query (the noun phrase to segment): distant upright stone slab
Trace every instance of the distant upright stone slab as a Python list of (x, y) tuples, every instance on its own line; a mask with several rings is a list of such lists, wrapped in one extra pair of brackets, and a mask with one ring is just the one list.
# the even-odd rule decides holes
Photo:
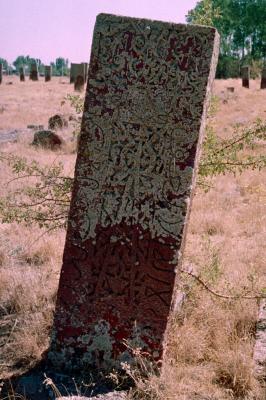
[(85, 67), (84, 63), (80, 63), (76, 69), (74, 85), (74, 89), (77, 91), (81, 91), (84, 89), (85, 81), (85, 75), (86, 75), (85, 71)]
[(217, 62), (219, 38), (215, 28), (177, 24), (100, 14), (97, 18), (94, 34), (85, 103), (63, 261), (56, 306), (51, 348), (49, 354), (50, 361), (55, 366), (72, 370), (85, 368), (89, 366), (106, 369), (119, 366), (122, 361), (132, 362), (134, 358), (130, 348), (137, 348), (157, 359), (161, 359), (165, 334), (171, 306), (175, 301), (175, 279), (181, 257), (201, 143), (203, 139), (204, 122), (208, 100)]
[(29, 79), (33, 81), (38, 81), (38, 66), (36, 62), (32, 62), (30, 65), (30, 74)]
[(80, 64), (76, 63), (71, 63), (70, 70), (70, 83), (74, 83), (75, 81), (75, 79), (77, 75), (77, 71), (79, 67)]
[(25, 81), (25, 70), (23, 66), (22, 65), (19, 69), (19, 71), (20, 81), (23, 82)]
[(52, 72), (52, 68), (50, 64), (49, 66), (45, 66), (45, 71), (44, 69), (45, 75), (45, 82), (47, 82), (51, 80)]
[(84, 66), (85, 79), (85, 83), (87, 81), (88, 73), (88, 63), (82, 63)]
[(265, 64), (262, 70), (261, 81), (261, 89), (266, 89), (266, 66)]
[(84, 89), (85, 81), (84, 76), (80, 75), (78, 75), (75, 80), (74, 87), (75, 91), (82, 91)]
[(3, 69), (3, 65), (4, 64), (0, 63), (0, 85), (2, 83)]
[(242, 86), (248, 88), (249, 88), (250, 71), (250, 67), (248, 66), (244, 66), (242, 67), (241, 68), (242, 85)]

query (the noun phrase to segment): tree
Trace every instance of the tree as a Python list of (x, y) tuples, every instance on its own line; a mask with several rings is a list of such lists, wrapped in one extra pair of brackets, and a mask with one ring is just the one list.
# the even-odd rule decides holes
[(57, 74), (58, 75), (62, 76), (67, 74), (68, 64), (68, 59), (64, 59), (63, 57), (59, 57), (55, 60), (54, 67)]
[(29, 57), (29, 56), (24, 57), (26, 56), (20, 55), (22, 56), (18, 56), (14, 62), (13, 63), (13, 64), (16, 68), (17, 69), (20, 67), (28, 65)]
[(8, 68), (8, 63), (6, 59), (0, 57), (0, 63), (4, 64), (3, 65), (3, 67), (6, 71)]
[(16, 59), (13, 63), (13, 64), (16, 68), (17, 73), (18, 72), (20, 67), (27, 67), (29, 70), (31, 64), (36, 62), (37, 65), (40, 71), (41, 68), (41, 70), (43, 69), (43, 65), (40, 59), (31, 57), (29, 55), (25, 56), (21, 55), (16, 58)]
[(189, 11), (187, 16), (186, 17), (188, 23), (197, 24), (202, 25), (215, 26), (215, 21), (220, 18), (220, 8), (216, 6), (212, 0), (202, 0), (197, 3), (194, 9)]
[(266, 4), (265, 0), (200, 0), (196, 5), (194, 9), (189, 11), (187, 17), (187, 23), (198, 24), (212, 25), (217, 28), (221, 35), (221, 55), (227, 57), (240, 58), (243, 62), (246, 60), (260, 60), (266, 57)]
[[(29, 69), (31, 64), (36, 61), (40, 74), (44, 73), (44, 65), (41, 60), (42, 59), (32, 57), (28, 55), (27, 56), (21, 55), (19, 55), (15, 60), (13, 63), (15, 67), (17, 72), (18, 72), (20, 67), (26, 67)], [(55, 61), (51, 63), (54, 74), (59, 76), (66, 75), (67, 75), (68, 69), (69, 60), (62, 57), (58, 57)], [(2, 59), (4, 63), (4, 68), (6, 69), (8, 64), (7, 64), (6, 60)]]

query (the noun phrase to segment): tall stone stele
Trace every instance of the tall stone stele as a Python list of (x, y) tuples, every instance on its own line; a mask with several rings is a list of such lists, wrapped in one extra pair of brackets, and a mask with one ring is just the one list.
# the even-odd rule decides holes
[(266, 65), (265, 63), (262, 70), (261, 81), (261, 89), (266, 89)]
[(49, 66), (45, 66), (44, 70), (45, 74), (45, 82), (47, 82), (51, 80), (52, 72), (52, 68), (50, 64)]
[(139, 349), (156, 360), (162, 358), (168, 322), (174, 313), (176, 297), (175, 293), (198, 162), (203, 137), (204, 123), (218, 56), (219, 38), (215, 28), (191, 25), (186, 25), (100, 14), (95, 26), (85, 102), (63, 261), (56, 306), (51, 346), (48, 358), (55, 367), (79, 371), (89, 366), (107, 370), (113, 367), (119, 368), (123, 361), (134, 362), (134, 356), (131, 349)]
[(243, 87), (248, 88), (249, 88), (250, 72), (250, 67), (248, 66), (242, 66), (241, 69), (242, 85)]
[(4, 64), (0, 63), (0, 85), (2, 83), (3, 69), (3, 65)]
[(78, 65), (75, 71), (75, 75), (74, 86), (75, 91), (82, 91), (84, 88), (85, 83), (86, 79), (85, 77), (86, 75), (85, 69), (85, 65), (86, 64), (82, 63)]
[(33, 81), (38, 81), (38, 66), (36, 62), (32, 62), (30, 65), (30, 74), (29, 79)]
[(19, 69), (19, 71), (20, 81), (23, 82), (25, 81), (25, 70), (24, 66), (21, 66)]

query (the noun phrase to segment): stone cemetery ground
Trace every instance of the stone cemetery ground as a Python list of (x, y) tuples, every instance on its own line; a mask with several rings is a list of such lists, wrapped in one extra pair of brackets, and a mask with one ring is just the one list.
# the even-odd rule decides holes
[[(128, 372), (136, 383), (135, 398), (154, 399), (265, 399), (265, 392), (254, 375), (253, 353), (256, 321), (258, 309), (257, 300), (221, 298), (213, 295), (187, 273), (182, 273), (180, 288), (187, 295), (184, 304), (179, 310), (169, 336), (164, 368), (160, 377), (150, 370), (143, 375), (141, 370)], [(266, 284), (265, 245), (266, 171), (245, 171), (240, 175), (225, 174), (214, 178), (207, 193), (198, 186), (193, 203), (186, 245), (183, 269), (201, 278), (215, 292), (234, 297), (239, 294), (252, 295), (259, 293)], [(21, 373), (40, 360), (43, 352), (47, 350), (65, 237), (65, 231), (61, 228), (43, 235), (44, 230), (35, 225), (27, 226), (14, 222), (0, 224), (0, 373), (2, 379)], [(0, 157), (14, 155), (26, 158), (48, 168), (61, 161), (63, 165), (63, 175), (72, 176), (76, 154), (71, 125), (56, 132), (66, 141), (57, 151), (31, 146), (34, 130), (26, 128), (30, 125), (41, 125), (47, 130), (49, 117), (59, 113), (68, 117), (74, 113), (68, 101), (60, 105), (67, 93), (74, 94), (73, 85), (69, 85), (69, 78), (54, 78), (46, 84), (42, 78), (37, 82), (20, 82), (18, 77), (5, 77), (0, 90)], [(266, 121), (266, 91), (259, 90), (260, 81), (250, 81), (250, 89), (243, 88), (240, 80), (215, 81), (214, 90), (215, 113), (209, 122), (221, 138), (230, 138), (236, 124), (245, 127), (259, 118)], [(0, 168), (1, 197), (19, 188), (22, 181), (15, 179), (9, 166), (3, 161)], [(265, 141), (258, 141), (247, 150), (252, 154), (265, 154)], [(234, 93), (227, 91), (226, 87), (235, 87)], [(27, 182), (34, 181), (37, 177), (30, 177)], [(17, 135), (11, 135), (16, 129)], [(7, 80), (13, 84), (6, 85)]]

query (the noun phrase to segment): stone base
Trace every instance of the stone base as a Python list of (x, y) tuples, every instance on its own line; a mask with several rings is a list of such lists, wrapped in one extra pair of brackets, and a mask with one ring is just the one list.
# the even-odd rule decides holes
[(101, 400), (126, 400), (126, 392), (109, 392), (109, 393), (102, 395), (101, 395), (94, 397), (75, 396), (65, 397), (60, 397), (56, 399), (59, 400)]
[(18, 396), (19, 395), (28, 400), (53, 400), (58, 399), (63, 400), (67, 399), (78, 400), (92, 399), (107, 400), (121, 400), (126, 399), (126, 391), (116, 391), (114, 383), (108, 378), (101, 376), (95, 375), (95, 371), (88, 371), (88, 376), (76, 376), (59, 373), (54, 372), (49, 366), (42, 361), (37, 367), (18, 377), (12, 378), (5, 382), (1, 393), (5, 399), (10, 397), (8, 396), (14, 393)]

